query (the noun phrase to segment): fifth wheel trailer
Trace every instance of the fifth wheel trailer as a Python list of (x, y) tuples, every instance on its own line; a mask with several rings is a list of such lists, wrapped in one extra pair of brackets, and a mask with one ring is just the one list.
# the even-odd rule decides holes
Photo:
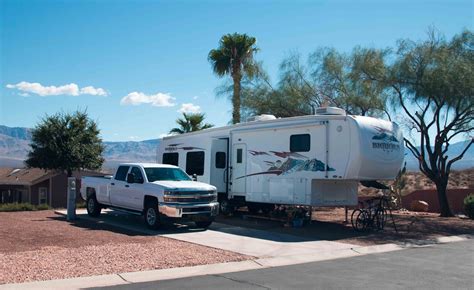
[(195, 175), (199, 181), (211, 184), (217, 188), (222, 206), (250, 204), (273, 204), (319, 206), (349, 206), (357, 204), (358, 185), (360, 181), (390, 180), (395, 178), (402, 164), (404, 157), (404, 149), (402, 132), (396, 123), (370, 117), (347, 115), (345, 111), (338, 108), (317, 108), (315, 115), (286, 118), (276, 118), (270, 115), (256, 116), (250, 121), (233, 125), (166, 137), (160, 143), (157, 152), (157, 162), (175, 165), (185, 169), (189, 175)]

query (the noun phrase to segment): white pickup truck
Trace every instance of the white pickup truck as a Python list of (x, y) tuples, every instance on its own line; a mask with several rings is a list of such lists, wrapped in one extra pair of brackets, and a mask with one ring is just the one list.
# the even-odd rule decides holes
[(135, 214), (143, 215), (148, 228), (157, 229), (164, 218), (186, 218), (194, 221), (198, 227), (207, 228), (213, 221), (218, 212), (217, 192), (215, 187), (211, 185), (194, 181), (181, 169), (175, 166), (162, 164), (126, 163), (119, 166), (114, 176), (98, 177), (83, 177), (81, 181), (81, 197), (85, 200), (88, 214), (93, 217), (99, 216), (102, 208), (112, 208)]

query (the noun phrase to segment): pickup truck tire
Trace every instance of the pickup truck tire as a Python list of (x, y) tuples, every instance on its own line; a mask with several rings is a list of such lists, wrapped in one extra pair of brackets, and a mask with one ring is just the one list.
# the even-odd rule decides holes
[(96, 195), (92, 195), (88, 197), (86, 201), (86, 207), (88, 215), (92, 217), (97, 217), (100, 215), (101, 211), (101, 206), (98, 202), (95, 196)]
[(158, 203), (155, 201), (150, 201), (146, 203), (144, 212), (144, 216), (145, 222), (148, 228), (155, 230), (159, 228), (160, 226), (160, 216), (158, 208)]
[(204, 228), (207, 229), (213, 222), (213, 220), (208, 220), (204, 221), (195, 221), (196, 226), (200, 228)]

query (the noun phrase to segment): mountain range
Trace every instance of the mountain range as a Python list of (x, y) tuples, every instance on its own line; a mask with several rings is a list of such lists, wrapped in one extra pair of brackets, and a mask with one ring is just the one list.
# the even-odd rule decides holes
[[(104, 141), (105, 148), (103, 156), (105, 160), (104, 168), (114, 168), (121, 162), (156, 162), (156, 153), (159, 142), (158, 138), (144, 141), (134, 141), (114, 142)], [(20, 127), (9, 127), (0, 125), (0, 167), (23, 167), (23, 160), (25, 159), (30, 148), (31, 136), (31, 129)]]
[[(119, 162), (156, 162), (156, 153), (160, 140), (158, 139), (152, 139), (143, 141), (104, 142), (105, 147), (104, 156), (105, 160), (104, 168), (115, 168)], [(25, 159), (30, 148), (31, 136), (31, 129), (19, 127), (9, 127), (0, 125), (0, 167), (22, 167), (24, 158)], [(474, 167), (474, 146), (471, 146), (462, 159), (454, 164), (453, 169), (461, 170)], [(407, 148), (404, 156), (407, 164), (407, 169), (413, 171), (418, 171), (418, 162)], [(463, 141), (452, 144), (449, 148), (448, 153), (450, 157), (459, 155), (465, 147), (467, 141)]]

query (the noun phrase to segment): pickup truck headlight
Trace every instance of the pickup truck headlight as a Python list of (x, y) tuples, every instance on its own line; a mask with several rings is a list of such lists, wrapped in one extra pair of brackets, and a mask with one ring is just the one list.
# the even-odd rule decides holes
[(213, 202), (217, 202), (218, 198), (217, 190), (215, 190), (211, 193), (215, 196), (214, 197), (212, 201)]

